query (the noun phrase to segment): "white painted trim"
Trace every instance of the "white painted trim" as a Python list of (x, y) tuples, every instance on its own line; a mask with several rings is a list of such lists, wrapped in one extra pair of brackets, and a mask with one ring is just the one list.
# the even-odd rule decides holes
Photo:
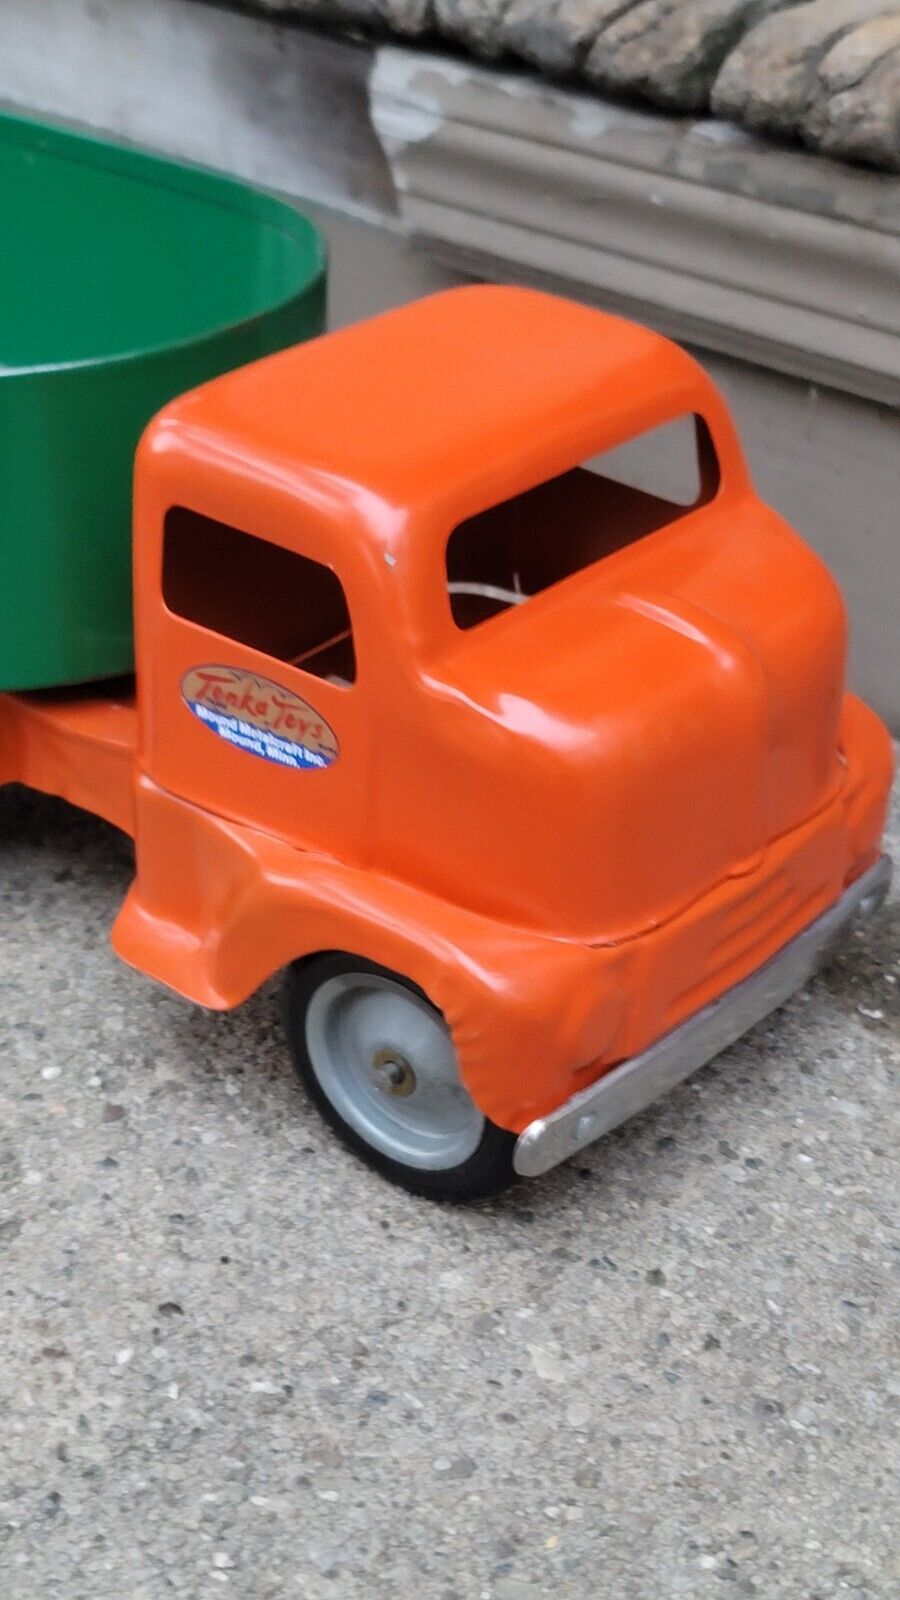
[(706, 120), (692, 124), (546, 85), (525, 74), (499, 72), (438, 56), (387, 46), (376, 55), (370, 83), (372, 118), (393, 174), (403, 220), (410, 234), (484, 276), (510, 271), (576, 285), (614, 308), (641, 318), (684, 340), (882, 402), (900, 403), (900, 181), (797, 152), (771, 148), (729, 124)]

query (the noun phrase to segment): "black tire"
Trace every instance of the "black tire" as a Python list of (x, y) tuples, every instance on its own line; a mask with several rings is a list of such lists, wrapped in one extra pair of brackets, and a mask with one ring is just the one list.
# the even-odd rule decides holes
[(295, 963), (286, 971), (284, 993), (285, 1026), (295, 1069), (311, 1101), (344, 1144), (381, 1175), (413, 1194), (436, 1200), (457, 1202), (485, 1199), (503, 1192), (517, 1178), (512, 1163), (517, 1136), (485, 1119), (482, 1138), (473, 1153), (457, 1165), (433, 1170), (404, 1163), (385, 1154), (349, 1125), (328, 1096), (312, 1064), (307, 1045), (306, 1019), (312, 998), (324, 982), (347, 973), (368, 973), (394, 982), (426, 1002), (437, 1016), (442, 1015), (420, 988), (401, 975), (366, 960), (339, 953), (331, 953)]

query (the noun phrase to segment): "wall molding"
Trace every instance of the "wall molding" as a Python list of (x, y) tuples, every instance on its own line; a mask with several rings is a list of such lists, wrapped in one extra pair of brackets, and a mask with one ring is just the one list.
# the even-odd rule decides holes
[(641, 318), (679, 339), (885, 403), (900, 403), (900, 179), (769, 146), (734, 126), (709, 119), (693, 121), (623, 108), (594, 97), (538, 83), (529, 75), (495, 71), (448, 58), (386, 45), (376, 55), (370, 80), (371, 117), (393, 174), (402, 221), (412, 237), (481, 276), (508, 273), (574, 285), (612, 308)]

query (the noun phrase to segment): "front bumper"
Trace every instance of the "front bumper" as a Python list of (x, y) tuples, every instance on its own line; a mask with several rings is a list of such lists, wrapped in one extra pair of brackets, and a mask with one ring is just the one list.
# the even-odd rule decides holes
[(514, 1153), (514, 1168), (522, 1176), (534, 1176), (546, 1172), (641, 1110), (713, 1058), (795, 993), (829, 957), (833, 948), (851, 924), (874, 913), (886, 898), (892, 873), (890, 857), (883, 856), (845, 891), (841, 898), (755, 972), (656, 1041), (641, 1054), (618, 1065), (589, 1088), (577, 1094), (553, 1112), (530, 1123), (519, 1136)]

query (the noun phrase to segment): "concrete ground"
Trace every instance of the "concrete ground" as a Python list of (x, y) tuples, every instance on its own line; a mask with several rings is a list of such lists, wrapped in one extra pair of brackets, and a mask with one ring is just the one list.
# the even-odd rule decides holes
[(152, 1600), (169, 1595), (277, 1600), (505, 1600), (759, 1596), (763, 1600), (871, 1600), (900, 1592), (887, 1475), (900, 1383), (890, 1374), (897, 1168), (890, 1074), (898, 1059), (898, 899), (809, 991), (679, 1091), (558, 1173), (475, 1210), (437, 1208), (390, 1189), (336, 1145), (302, 1097), (285, 1058), (274, 986), (229, 1018), (202, 1014), (117, 964), (105, 936), (130, 877), (129, 847), (117, 834), (59, 804), (7, 789), (0, 796), (0, 1341), (0, 1592), (10, 1600)]

